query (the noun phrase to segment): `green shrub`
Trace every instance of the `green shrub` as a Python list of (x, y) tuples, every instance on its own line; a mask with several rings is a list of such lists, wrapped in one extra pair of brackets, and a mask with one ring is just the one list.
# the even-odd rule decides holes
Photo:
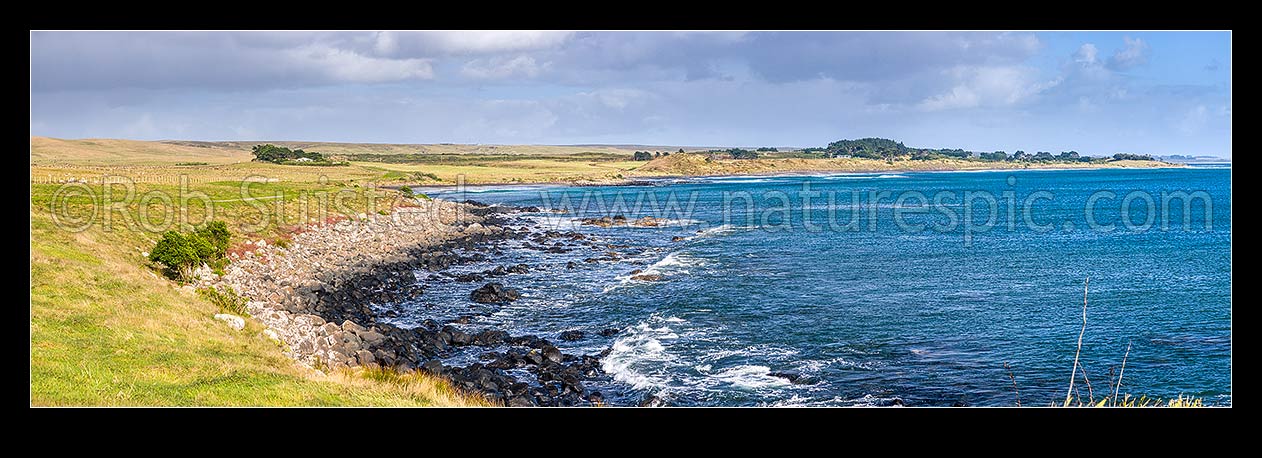
[(193, 234), (187, 235), (174, 231), (167, 231), (150, 252), (149, 259), (166, 267), (166, 273), (168, 277), (177, 278), (184, 278), (194, 268), (201, 258), (198, 244), (190, 238), (200, 238)]
[(224, 222), (214, 221), (192, 233), (182, 233), (175, 231), (167, 231), (150, 252), (149, 260), (165, 267), (164, 273), (169, 277), (175, 279), (186, 279), (196, 267), (204, 263), (219, 265), (218, 260), (224, 259), (231, 236)]
[(221, 258), (226, 255), (229, 245), (231, 236), (224, 221), (212, 221), (195, 233), (209, 243), (211, 250), (212, 248), (210, 259), (216, 259)]
[(406, 185), (402, 186), (398, 189), (400, 193), (410, 197), (414, 195), (413, 189)]

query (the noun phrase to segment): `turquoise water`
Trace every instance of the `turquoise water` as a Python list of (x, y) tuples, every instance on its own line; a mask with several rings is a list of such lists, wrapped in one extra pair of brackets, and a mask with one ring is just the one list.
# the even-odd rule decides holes
[[(525, 298), (476, 320), (471, 327), (493, 324), (547, 336), (568, 352), (593, 353), (613, 346), (603, 363), (610, 379), (592, 384), (617, 402), (632, 404), (651, 394), (677, 405), (885, 405), (897, 398), (909, 405), (1015, 405), (1008, 364), (1024, 405), (1045, 405), (1065, 398), (1081, 323), (1084, 279), (1090, 277), (1087, 318), (1081, 361), (1098, 399), (1126, 355), (1121, 393), (1165, 397), (1192, 394), (1218, 406), (1231, 403), (1231, 168), (1221, 166), (1156, 170), (1094, 170), (901, 173), (662, 180), (650, 186), (577, 188), (526, 186), (431, 192), (434, 197), (559, 208), (561, 195), (569, 196), (569, 214), (528, 214), (529, 223), (590, 234), (618, 247), (619, 261), (580, 262), (595, 255), (591, 250), (552, 254), (506, 245), (494, 261), (465, 267), (470, 271), (519, 262), (531, 264), (531, 273), (504, 277), (504, 284), (521, 289)], [(478, 284), (434, 281), (421, 302), (404, 305), (400, 323), (441, 310), (468, 311), (467, 293)], [(633, 219), (657, 211), (670, 225), (656, 228), (575, 226), (575, 217), (623, 214)], [(1181, 204), (1161, 216), (1161, 192), (1203, 192), (1212, 208), (1197, 200), (1185, 223)], [(1153, 227), (1123, 227), (1121, 201), (1135, 190), (1129, 215), (1137, 226), (1148, 216), (1144, 194), (1153, 197)], [(1094, 221), (1114, 225), (1113, 231), (1092, 230), (1084, 209), (1091, 196), (1105, 190), (1115, 194), (1095, 201)], [(992, 195), (1001, 213), (1014, 201), (1013, 225), (1003, 213), (987, 232), (983, 227), (991, 210), (983, 196)], [(849, 221), (858, 192), (860, 220), (848, 230), (826, 226), (830, 212), (841, 226)], [(674, 195), (683, 210), (665, 214), (645, 200), (650, 194), (661, 204)], [(920, 200), (893, 201), (909, 191), (929, 198), (929, 213), (907, 214), (926, 204)], [(586, 339), (561, 343), (555, 333), (571, 329), (587, 330)], [(662, 281), (630, 280), (633, 268), (663, 275)], [(965, 228), (964, 193), (972, 193), (972, 226)], [(1039, 190), (1047, 193), (1030, 205), (1028, 225), (1022, 202)], [(756, 206), (751, 210), (732, 196), (748, 192)], [(931, 206), (933, 197), (946, 190), (957, 195)], [(803, 182), (819, 195), (804, 203)], [(595, 335), (602, 328), (621, 329), (612, 338)], [(620, 194), (629, 208), (609, 209)], [(868, 196), (884, 191), (891, 195), (873, 204)], [(1081, 377), (1077, 382), (1082, 398), (1091, 397)], [(775, 372), (798, 375), (795, 384)], [(824, 229), (808, 230), (807, 218)]]

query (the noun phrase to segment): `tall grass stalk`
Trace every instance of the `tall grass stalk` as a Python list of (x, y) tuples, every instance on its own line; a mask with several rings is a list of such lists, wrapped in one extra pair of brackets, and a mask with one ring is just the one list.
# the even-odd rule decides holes
[(1083, 336), (1084, 336), (1087, 323), (1087, 296), (1089, 281), (1089, 276), (1084, 282), (1082, 322), (1083, 322), (1078, 339), (1073, 368), (1071, 375), (1069, 387), (1063, 406), (1069, 406), (1074, 392), (1074, 383), (1078, 369)]
[(1120, 388), (1125, 367), (1128, 356), (1131, 349), (1131, 343), (1128, 342), (1128, 346), (1121, 365), (1112, 398), (1114, 403), (1116, 402)]

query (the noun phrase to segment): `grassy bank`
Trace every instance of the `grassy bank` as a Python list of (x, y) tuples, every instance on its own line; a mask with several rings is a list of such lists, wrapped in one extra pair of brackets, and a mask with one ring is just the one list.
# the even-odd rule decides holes
[(415, 375), (384, 380), (371, 374), (334, 374), (326, 376), (298, 367), (274, 343), (261, 335), (262, 328), (250, 321), (244, 331), (236, 331), (211, 317), (219, 310), (205, 300), (157, 276), (143, 266), (137, 247), (147, 246), (146, 234), (124, 231), (106, 232), (97, 227), (77, 234), (58, 230), (46, 212), (31, 208), (31, 338), (30, 383), (31, 405), (352, 405), (457, 406), (482, 404), (479, 400), (456, 393), (442, 381)]
[[(281, 347), (262, 335), (262, 326), (248, 320), (245, 330), (237, 331), (212, 318), (218, 308), (195, 293), (154, 273), (141, 253), (151, 248), (161, 232), (149, 230), (138, 223), (143, 207), (134, 200), (114, 211), (108, 228), (101, 218), (84, 230), (70, 231), (58, 226), (50, 211), (55, 202), (73, 215), (88, 215), (101, 203), (104, 187), (98, 184), (82, 185), (96, 199), (80, 196), (68, 200), (54, 199), (60, 185), (37, 183), (33, 164), (30, 215), (30, 404), (41, 406), (295, 406), (318, 405), (459, 406), (487, 405), (481, 398), (458, 393), (440, 379), (418, 374), (400, 375), (382, 371), (324, 374), (300, 367), (283, 354)], [(227, 221), (236, 233), (263, 214), (252, 203), (287, 216), (264, 224), (248, 238), (282, 238), (287, 228), (304, 222), (301, 205), (303, 194), (345, 192), (348, 213), (368, 211), (371, 195), (385, 208), (396, 193), (355, 186), (356, 180), (370, 180), (379, 173), (360, 170), (326, 183), (298, 168), (243, 163), (197, 167), (200, 179), (187, 187), (212, 201), (209, 212), (218, 220)], [(284, 181), (252, 184), (257, 200), (241, 199), (239, 191), (242, 167), (250, 167), (284, 176)], [(134, 165), (132, 161), (103, 158), (71, 165), (77, 166), (160, 171), (178, 166)], [(137, 196), (157, 191), (178, 197), (178, 185), (140, 182), (132, 188)], [(208, 211), (196, 200), (182, 216), (194, 223), (206, 220)], [(125, 186), (115, 184), (116, 200), (122, 200)], [(164, 162), (187, 161), (187, 157), (163, 158)], [(150, 212), (151, 221), (162, 220), (160, 213)], [(318, 212), (309, 213), (305, 220), (319, 219)]]

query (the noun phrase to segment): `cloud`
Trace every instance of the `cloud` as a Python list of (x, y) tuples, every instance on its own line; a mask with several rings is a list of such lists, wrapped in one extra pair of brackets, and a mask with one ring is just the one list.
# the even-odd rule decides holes
[(1063, 78), (1070, 82), (1069, 86), (1073, 86), (1077, 88), (1104, 86), (1112, 84), (1116, 78), (1114, 72), (1107, 67), (1107, 63), (1101, 57), (1098, 47), (1093, 43), (1083, 43), (1076, 51), (1069, 56), (1069, 61), (1062, 66), (1061, 70)]
[(1117, 51), (1109, 58), (1107, 66), (1111, 69), (1117, 71), (1127, 70), (1148, 63), (1149, 45), (1142, 40), (1138, 38), (1123, 37), (1125, 46)]
[(761, 80), (784, 83), (824, 78), (842, 81), (888, 81), (934, 73), (958, 65), (1008, 65), (1021, 63), (1036, 53), (1044, 46), (1036, 35), (1025, 33), (952, 32), (718, 32), (586, 32), (575, 34), (558, 46), (544, 51), (557, 66), (566, 70), (557, 74), (569, 84), (590, 84), (596, 82), (644, 80)]
[(373, 49), (382, 55), (395, 56), (430, 57), (442, 55), (488, 54), (532, 51), (552, 48), (561, 45), (575, 33), (563, 31), (519, 31), (456, 31), (378, 32), (374, 34)]
[(108, 32), (45, 32), (31, 34), (31, 88), (36, 91), (142, 88), (149, 89), (198, 88), (233, 90), (295, 87), (348, 83), (375, 83), (430, 79), (434, 77), (431, 60), (418, 58), (382, 58), (354, 48), (346, 35), (298, 33)]
[(1098, 49), (1093, 43), (1085, 43), (1079, 47), (1073, 56), (1074, 61), (1085, 66), (1089, 66), (1098, 64)]
[[(999, 138), (1025, 149), (1090, 149), (1073, 143), (1090, 137), (1102, 149), (1230, 149), (1230, 81), (1204, 65), (1230, 70), (1228, 34), (1194, 51), (1172, 46), (1164, 57), (1192, 72), (1164, 72), (1143, 65), (1152, 56), (1147, 42), (1119, 35), (962, 32), (627, 32), (475, 31), (391, 32), (32, 32), (30, 42), (31, 132), (53, 136), (227, 139), (290, 138), (381, 142), (570, 143), (677, 142), (710, 146), (771, 144), (814, 146), (843, 137), (888, 136), (918, 145), (990, 148)], [(1063, 144), (1025, 144), (1040, 136)]]
[(1024, 102), (1044, 91), (1060, 84), (1064, 79), (1039, 80), (1037, 71), (1029, 67), (1021, 66), (989, 66), (975, 67), (959, 66), (943, 72), (943, 76), (956, 82), (947, 92), (934, 95), (923, 100), (917, 106), (920, 110), (933, 111), (984, 106), (1010, 106)]
[(779, 32), (754, 35), (742, 44), (740, 53), (748, 56), (750, 68), (770, 81), (782, 82), (824, 77), (846, 81), (867, 81), (892, 80), (963, 65), (1009, 65), (1022, 62), (1035, 54), (1043, 45), (1033, 34), (1001, 33), (926, 32), (900, 33), (878, 32), (848, 33), (809, 33)]
[(461, 70), (461, 75), (471, 78), (480, 79), (502, 79), (516, 77), (535, 78), (550, 65), (549, 63), (537, 64), (533, 57), (525, 55), (519, 55), (514, 57), (502, 56), (474, 59), (465, 63)]
[(433, 71), (429, 59), (406, 59), (392, 60), (360, 55), (351, 51), (318, 45), (309, 45), (285, 51), (286, 59), (278, 63), (301, 71), (318, 72), (334, 82), (371, 83), (433, 78)]
[[(824, 32), (668, 32), (462, 31), (375, 32), (38, 32), (31, 35), (32, 86), (34, 90), (103, 89), (113, 87), (163, 88), (192, 87), (239, 89), (299, 87), (324, 84), (420, 81), (437, 78), (446, 81), (548, 77), (552, 83), (590, 86), (652, 81), (761, 80), (782, 83), (823, 78), (841, 81), (888, 82), (902, 79), (922, 83), (937, 72), (961, 65), (1019, 65), (1043, 46), (1035, 35), (1020, 33), (928, 32), (897, 33), (885, 32), (828, 33)], [(920, 99), (923, 91), (906, 90)]]

